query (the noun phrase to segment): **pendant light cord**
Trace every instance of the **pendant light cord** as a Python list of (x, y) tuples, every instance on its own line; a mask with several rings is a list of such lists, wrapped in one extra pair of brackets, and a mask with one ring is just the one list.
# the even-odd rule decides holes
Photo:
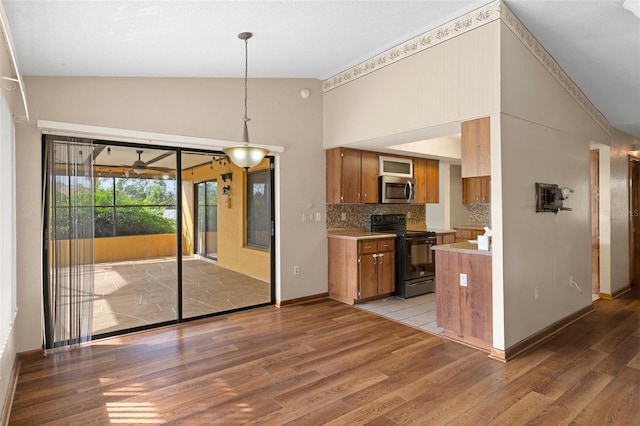
[(248, 105), (247, 99), (248, 85), (248, 39), (244, 39), (245, 45), (245, 71), (244, 92), (244, 107), (245, 111), (244, 118), (247, 122), (248, 117), (247, 113)]

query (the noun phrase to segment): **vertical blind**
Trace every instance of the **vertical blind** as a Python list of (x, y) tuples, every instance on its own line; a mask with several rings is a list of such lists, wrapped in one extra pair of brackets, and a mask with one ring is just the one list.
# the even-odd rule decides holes
[(45, 159), (43, 216), (45, 232), (44, 245), (47, 274), (44, 288), (45, 308), (45, 347), (47, 351), (78, 345), (91, 340), (94, 290), (94, 203), (93, 144), (87, 141), (69, 140), (52, 136), (45, 136)]
[(4, 94), (0, 91), (0, 237), (0, 270), (2, 275), (0, 283), (0, 360), (2, 359), (17, 311), (16, 288), (16, 247), (15, 182), (15, 163), (14, 153), (15, 139), (13, 118)]

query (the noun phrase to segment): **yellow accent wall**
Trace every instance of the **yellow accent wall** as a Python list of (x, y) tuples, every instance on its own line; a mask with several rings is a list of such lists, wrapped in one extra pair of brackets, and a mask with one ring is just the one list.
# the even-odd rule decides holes
[[(234, 165), (216, 161), (193, 168), (183, 170), (182, 176), (183, 182), (183, 215), (182, 219), (183, 227), (182, 241), (184, 254), (193, 254), (195, 237), (194, 217), (195, 213), (194, 196), (194, 184), (201, 182), (217, 179), (218, 185), (218, 196), (217, 253), (219, 266), (270, 282), (270, 251), (251, 248), (245, 246), (246, 236), (245, 220), (246, 214), (246, 171)], [(248, 171), (263, 170), (269, 168), (269, 159), (264, 159), (262, 163)], [(224, 182), (220, 175), (228, 172), (232, 172), (232, 180)], [(223, 195), (224, 186), (230, 186), (229, 195)]]

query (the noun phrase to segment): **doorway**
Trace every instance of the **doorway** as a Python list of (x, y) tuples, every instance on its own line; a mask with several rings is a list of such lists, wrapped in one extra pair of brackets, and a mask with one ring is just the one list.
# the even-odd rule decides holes
[(197, 201), (197, 208), (195, 212), (196, 232), (197, 237), (195, 250), (197, 255), (213, 260), (217, 260), (217, 207), (218, 209), (217, 200), (218, 184), (217, 179), (201, 182), (195, 184), (195, 194), (194, 196)]
[(600, 172), (599, 161), (600, 159), (598, 150), (590, 150), (590, 195), (591, 217), (591, 225), (592, 279), (592, 294), (594, 298), (598, 297), (600, 292), (600, 203), (600, 185), (599, 180)]
[(640, 283), (640, 159), (630, 155), (629, 160), (629, 204), (630, 208), (629, 215), (630, 255), (630, 284), (636, 284)]

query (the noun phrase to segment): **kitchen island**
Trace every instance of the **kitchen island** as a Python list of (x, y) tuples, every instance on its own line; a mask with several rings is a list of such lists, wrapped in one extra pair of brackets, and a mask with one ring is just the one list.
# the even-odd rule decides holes
[(460, 242), (452, 244), (437, 245), (432, 248), (436, 253), (436, 275), (437, 279), (436, 304), (437, 325), (444, 329), (445, 336), (490, 353), (493, 345), (492, 326), (492, 282), (491, 251), (478, 250), (478, 245), (468, 242)]

